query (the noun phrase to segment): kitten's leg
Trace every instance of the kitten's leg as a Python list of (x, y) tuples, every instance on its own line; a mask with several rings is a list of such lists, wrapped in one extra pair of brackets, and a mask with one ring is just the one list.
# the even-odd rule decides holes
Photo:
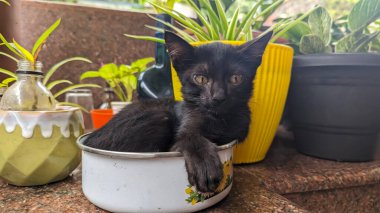
[(176, 141), (171, 150), (183, 153), (185, 159), (185, 163), (188, 174), (189, 183), (197, 188), (201, 192), (214, 192), (217, 188), (223, 176), (223, 167), (217, 152), (217, 146), (213, 143), (201, 135), (200, 127), (202, 120), (200, 113), (195, 110), (185, 110), (181, 123), (176, 136)]

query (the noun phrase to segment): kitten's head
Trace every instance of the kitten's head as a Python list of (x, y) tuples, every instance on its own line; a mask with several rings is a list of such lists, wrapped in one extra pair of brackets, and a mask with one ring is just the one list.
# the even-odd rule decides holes
[(167, 31), (165, 34), (165, 42), (174, 67), (179, 77), (182, 84), (182, 93), (185, 101), (194, 103), (205, 109), (216, 112), (228, 111), (234, 107), (244, 104), (246, 105), (251, 96), (253, 84), (253, 80), (257, 69), (261, 63), (263, 53), (272, 34), (269, 33), (259, 39), (248, 42), (240, 46), (233, 46), (216, 42), (194, 47), (173, 33)]

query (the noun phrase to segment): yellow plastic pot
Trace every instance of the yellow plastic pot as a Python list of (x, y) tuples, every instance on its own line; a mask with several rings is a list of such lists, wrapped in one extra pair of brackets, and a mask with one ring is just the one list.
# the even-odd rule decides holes
[(41, 185), (61, 180), (65, 178), (79, 165), (81, 157), (81, 153), (79, 148), (76, 144), (76, 140), (79, 135), (83, 134), (83, 118), (79, 108), (70, 107), (53, 111), (0, 111), (0, 177), (12, 185), (23, 186), (28, 186)]
[[(285, 45), (270, 43), (267, 47), (262, 60), (262, 65), (258, 68), (256, 76), (254, 80), (254, 85), (253, 94), (249, 102), (249, 106), (251, 111), (251, 118), (250, 129), (247, 137), (244, 142), (236, 146), (234, 154), (234, 164), (245, 163), (251, 163), (260, 161), (264, 159), (275, 135), (282, 115), (286, 100), (291, 76), (291, 71), (293, 56), (293, 49)], [(181, 88), (181, 84), (176, 72), (172, 68), (172, 73), (174, 96), (177, 101), (182, 100)], [(243, 41), (219, 41), (227, 44), (236, 45), (240, 45), (244, 43)], [(211, 42), (196, 42), (191, 44), (197, 46)]]

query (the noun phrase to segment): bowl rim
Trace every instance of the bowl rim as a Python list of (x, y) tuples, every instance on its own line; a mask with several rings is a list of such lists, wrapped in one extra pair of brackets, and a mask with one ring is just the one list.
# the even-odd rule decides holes
[[(112, 151), (99, 149), (87, 146), (83, 144), (83, 143), (85, 139), (90, 133), (86, 133), (86, 134), (79, 136), (76, 143), (83, 152), (87, 152), (106, 156), (124, 158), (142, 159), (153, 158), (158, 158), (177, 157), (183, 157), (182, 153), (178, 152), (126, 152)], [(220, 146), (217, 147), (217, 150), (220, 151), (228, 149), (233, 147), (237, 142), (237, 140), (233, 140), (233, 141), (227, 144)]]

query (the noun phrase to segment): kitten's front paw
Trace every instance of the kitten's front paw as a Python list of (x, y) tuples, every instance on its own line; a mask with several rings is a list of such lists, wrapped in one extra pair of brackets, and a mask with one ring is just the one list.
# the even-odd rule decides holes
[(223, 177), (223, 166), (220, 160), (216, 150), (216, 146), (210, 142), (208, 147), (203, 148), (205, 149), (200, 150), (196, 153), (185, 153), (185, 159), (188, 176), (189, 183), (197, 188), (198, 191), (203, 193), (210, 192), (215, 192), (219, 185)]

